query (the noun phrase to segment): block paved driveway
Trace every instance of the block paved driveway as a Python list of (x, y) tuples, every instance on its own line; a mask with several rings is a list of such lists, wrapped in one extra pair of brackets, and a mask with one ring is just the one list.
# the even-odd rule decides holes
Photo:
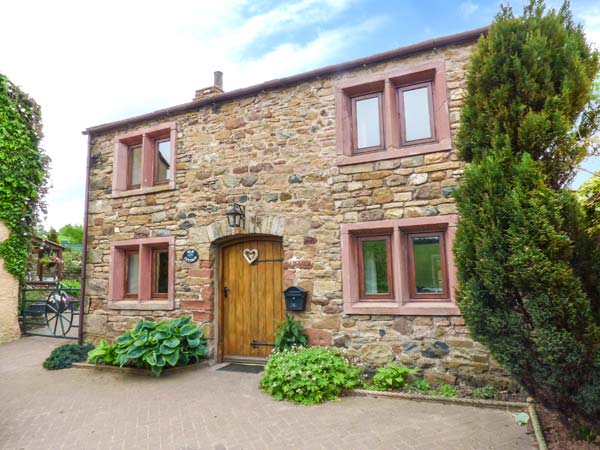
[(212, 367), (156, 378), (80, 369), (46, 371), (41, 364), (52, 348), (64, 342), (45, 338), (28, 337), (12, 343), (0, 345), (0, 449), (124, 449), (172, 449), (179, 450), (214, 449), (325, 449), (488, 450), (536, 449), (534, 439), (504, 411), (401, 400), (352, 397), (314, 407), (305, 407), (274, 401), (257, 389), (259, 375), (217, 371)]

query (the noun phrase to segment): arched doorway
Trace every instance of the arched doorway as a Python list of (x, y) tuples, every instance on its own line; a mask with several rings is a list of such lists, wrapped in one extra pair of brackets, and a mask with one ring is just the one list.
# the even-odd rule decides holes
[(273, 236), (247, 236), (220, 245), (219, 260), (219, 333), (218, 359), (227, 361), (265, 359), (273, 350), (275, 324), (283, 320), (285, 313), (283, 294), (283, 250), (281, 237)]

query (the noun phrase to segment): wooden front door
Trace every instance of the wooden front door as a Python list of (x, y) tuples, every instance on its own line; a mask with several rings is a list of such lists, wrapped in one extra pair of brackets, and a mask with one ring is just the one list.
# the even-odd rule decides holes
[[(285, 312), (283, 293), (282, 266), (283, 252), (281, 240), (261, 237), (234, 243), (222, 247), (220, 262), (220, 324), (221, 336), (219, 348), (219, 360), (238, 357), (239, 358), (267, 357), (273, 349), (272, 345), (264, 345), (274, 343), (275, 324), (283, 320)], [(254, 258), (254, 263), (247, 262)]]

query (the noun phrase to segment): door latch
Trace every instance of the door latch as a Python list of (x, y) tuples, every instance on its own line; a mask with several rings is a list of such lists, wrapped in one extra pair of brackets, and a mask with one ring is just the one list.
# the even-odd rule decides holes
[(224, 298), (227, 298), (228, 296), (229, 289), (228, 287), (224, 287), (223, 290), (223, 294)]

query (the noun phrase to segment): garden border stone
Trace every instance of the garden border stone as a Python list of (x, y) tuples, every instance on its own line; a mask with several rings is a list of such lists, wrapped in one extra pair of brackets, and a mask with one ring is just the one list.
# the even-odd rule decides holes
[(349, 396), (382, 397), (442, 403), (466, 406), (470, 406), (486, 408), (504, 409), (508, 410), (509, 407), (525, 410), (529, 413), (531, 423), (539, 450), (547, 450), (548, 448), (539, 421), (534, 402), (531, 398), (527, 398), (527, 402), (507, 401), (479, 399), (446, 397), (417, 394), (413, 394), (400, 392), (376, 391), (364, 389), (354, 389), (344, 391), (342, 395)]
[[(157, 377), (148, 369), (129, 367), (121, 367), (112, 365), (83, 363), (73, 363), (71, 367), (81, 369), (92, 369), (102, 371), (118, 373), (124, 373), (145, 376)], [(176, 373), (185, 372), (196, 369), (209, 367), (210, 365), (208, 360), (204, 360), (197, 363), (184, 366), (178, 366), (165, 368), (159, 376), (170, 375)]]

